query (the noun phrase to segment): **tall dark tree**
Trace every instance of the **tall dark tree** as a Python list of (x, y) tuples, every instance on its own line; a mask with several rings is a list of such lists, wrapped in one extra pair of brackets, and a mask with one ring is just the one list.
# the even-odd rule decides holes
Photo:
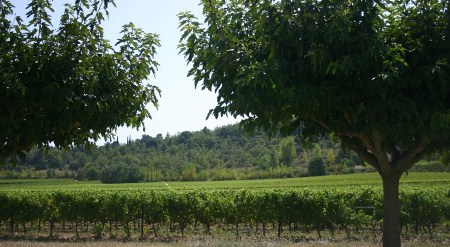
[(60, 19), (59, 26), (54, 28), (51, 21), (52, 1), (46, 0), (31, 0), (27, 7), (27, 23), (16, 15), (12, 3), (7, 0), (1, 0), (0, 6), (0, 160), (22, 154), (34, 146), (44, 146), (52, 143), (59, 148), (83, 144), (103, 138), (111, 138), (116, 128), (124, 125), (136, 128), (142, 127), (143, 120), (151, 115), (145, 106), (150, 103), (157, 107), (158, 88), (144, 83), (156, 71), (157, 63), (153, 60), (159, 41), (155, 34), (145, 33), (131, 23), (124, 25), (121, 32), (122, 36), (113, 47), (106, 39), (101, 25), (108, 12), (108, 5), (114, 5), (114, 0), (76, 0), (73, 5), (66, 5), (65, 10)]
[(308, 174), (311, 176), (321, 176), (326, 175), (326, 169), (324, 161), (322, 157), (318, 156), (315, 156), (311, 158), (308, 164)]
[(293, 160), (295, 159), (296, 153), (294, 138), (292, 137), (288, 137), (281, 140), (279, 152), (280, 154), (280, 162), (288, 166), (292, 165)]
[(383, 246), (401, 246), (399, 219), (399, 180), (401, 175), (427, 154), (445, 151), (450, 145), (450, 25), (449, 0), (400, 0), (396, 1), (380, 0), (239, 0), (232, 1), (214, 0), (203, 0), (204, 26), (189, 12), (179, 14), (181, 28), (184, 33), (180, 45), (181, 52), (192, 66), (189, 74), (202, 89), (215, 90), (218, 94), (218, 104), (210, 113), (217, 117), (221, 115), (244, 116), (242, 123), (247, 129), (264, 128), (270, 133), (290, 133), (302, 126), (301, 139), (306, 140), (311, 137), (330, 133), (339, 138), (344, 145), (358, 154), (362, 160), (373, 166), (381, 175), (384, 191)]

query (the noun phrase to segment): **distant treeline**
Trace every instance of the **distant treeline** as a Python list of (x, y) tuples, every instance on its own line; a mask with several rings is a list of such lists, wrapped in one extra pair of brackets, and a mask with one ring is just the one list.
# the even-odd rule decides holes
[[(230, 125), (210, 130), (206, 128), (194, 132), (186, 131), (173, 135), (165, 135), (159, 134), (155, 137), (143, 135), (141, 139), (133, 140), (128, 139), (127, 143), (121, 144), (117, 141), (89, 149), (77, 147), (67, 151), (54, 148), (45, 151), (37, 149), (31, 150), (23, 161), (16, 165), (10, 164), (2, 167), (0, 178), (40, 178), (44, 177), (55, 178), (60, 177), (84, 180), (100, 180), (107, 183), (151, 181), (176, 181), (253, 179), (312, 176), (373, 171), (371, 167), (363, 165), (360, 159), (352, 152), (342, 148), (339, 142), (333, 140), (328, 136), (318, 138), (305, 148), (296, 136), (282, 137), (276, 136), (269, 138), (263, 131), (257, 131), (251, 136), (246, 135), (237, 125)], [(448, 166), (442, 165), (437, 157), (431, 157), (415, 166), (415, 170), (432, 171), (448, 171)]]

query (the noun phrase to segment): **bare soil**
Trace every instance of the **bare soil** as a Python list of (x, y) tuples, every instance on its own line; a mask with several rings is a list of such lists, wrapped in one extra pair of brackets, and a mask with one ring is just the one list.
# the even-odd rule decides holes
[[(381, 246), (380, 240), (363, 240), (350, 241), (352, 240), (333, 241), (323, 240), (293, 242), (292, 240), (266, 239), (257, 239), (251, 238), (238, 240), (226, 238), (217, 238), (207, 237), (195, 239), (190, 238), (186, 239), (179, 239), (171, 240), (166, 242), (146, 240), (141, 242), (137, 241), (126, 242), (126, 241), (114, 241), (110, 240), (68, 241), (36, 240), (0, 240), (0, 246), (11, 247), (101, 247), (179, 247), (183, 246), (190, 247), (213, 247), (217, 246), (226, 247), (256, 246), (260, 247), (311, 247), (315, 246), (322, 247), (376, 247)], [(402, 246), (407, 247), (419, 246), (422, 247), (446, 247), (450, 246), (450, 239), (431, 240), (411, 239), (409, 240), (404, 240)]]

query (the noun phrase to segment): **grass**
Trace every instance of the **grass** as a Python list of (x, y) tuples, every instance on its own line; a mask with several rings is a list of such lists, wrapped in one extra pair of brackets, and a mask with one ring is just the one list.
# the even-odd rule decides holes
[[(365, 174), (335, 175), (316, 177), (293, 178), (277, 179), (253, 180), (215, 181), (187, 182), (157, 182), (145, 183), (123, 184), (102, 184), (98, 181), (78, 181), (70, 179), (28, 179), (0, 180), (0, 190), (39, 191), (68, 190), (81, 190), (85, 189), (104, 190), (127, 190), (131, 189), (144, 190), (164, 190), (173, 189), (178, 190), (201, 189), (231, 189), (254, 188), (275, 188), (332, 187), (341, 186), (345, 187), (358, 186), (370, 186), (381, 187), (381, 177), (376, 173), (367, 173)], [(402, 186), (419, 186), (424, 184), (431, 185), (450, 185), (450, 173), (436, 172), (411, 172), (403, 176), (401, 180)]]

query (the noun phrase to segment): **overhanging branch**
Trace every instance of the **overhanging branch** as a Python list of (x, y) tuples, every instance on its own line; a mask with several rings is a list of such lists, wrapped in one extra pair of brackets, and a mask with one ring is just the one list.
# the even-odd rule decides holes
[(388, 155), (383, 147), (383, 137), (379, 130), (375, 129), (372, 134), (372, 138), (371, 138), (373, 146), (373, 148), (369, 150), (376, 156), (378, 163), (382, 169), (383, 173), (389, 173), (391, 168), (391, 166)]
[[(306, 115), (321, 126), (328, 131), (335, 133), (337, 136), (344, 137), (356, 137), (360, 136), (360, 132), (359, 134), (358, 132), (349, 130), (344, 132), (340, 131), (336, 131), (332, 126), (325, 121), (317, 118), (318, 117), (313, 116), (313, 114), (307, 113), (306, 114)], [(346, 123), (349, 127), (348, 119), (348, 115), (343, 118), (347, 121)]]
[(341, 137), (342, 142), (351, 150), (357, 153), (360, 158), (365, 162), (369, 164), (374, 167), (377, 171), (381, 172), (381, 168), (376, 157), (366, 149), (359, 145), (356, 140), (352, 140), (352, 138), (346, 137)]
[(402, 154), (399, 158), (394, 164), (395, 169), (400, 172), (404, 172), (405, 171), (412, 167), (415, 163), (422, 159), (426, 154), (426, 150), (430, 143), (430, 140), (425, 136), (421, 136), (413, 146), (408, 150)]
[[(337, 131), (332, 128), (326, 121), (319, 119), (312, 114), (306, 113), (307, 116), (324, 128), (329, 131), (333, 131), (342, 141), (349, 149), (357, 153), (362, 160), (372, 166), (380, 172), (382, 171), (378, 157), (374, 155), (373, 150), (375, 150), (375, 146), (370, 137), (362, 132), (357, 132), (352, 130), (344, 131)], [(348, 114), (344, 114), (344, 118), (346, 123), (348, 127), (350, 123)], [(364, 145), (360, 145), (359, 141)]]
[[(376, 129), (370, 134), (363, 132), (358, 132), (353, 130), (343, 131), (337, 131), (328, 123), (322, 119), (317, 118), (312, 114), (305, 114), (318, 124), (328, 131), (333, 132), (340, 138), (347, 147), (357, 153), (363, 161), (371, 165), (381, 173), (386, 174), (393, 173), (401, 173), (407, 170), (427, 154), (426, 149), (430, 142), (429, 139), (423, 136), (419, 138), (417, 142), (408, 150), (402, 154), (399, 153), (394, 144), (391, 151), (391, 158), (389, 155), (383, 144), (383, 136), (380, 131)], [(347, 125), (349, 124), (349, 119), (348, 115), (344, 114), (344, 119)]]

